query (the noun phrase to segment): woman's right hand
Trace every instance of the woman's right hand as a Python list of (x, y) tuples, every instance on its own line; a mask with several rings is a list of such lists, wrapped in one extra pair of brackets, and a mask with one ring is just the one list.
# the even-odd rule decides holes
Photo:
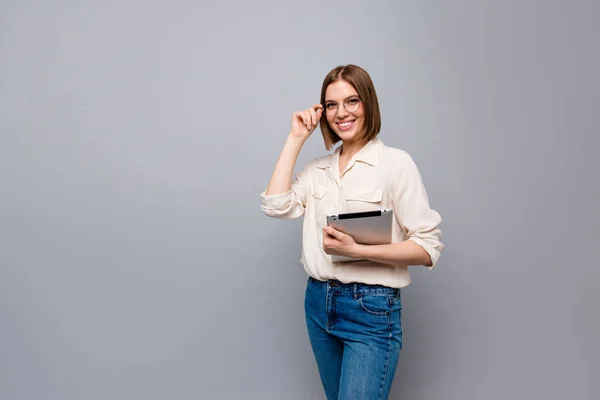
[(292, 126), (290, 135), (294, 137), (306, 140), (318, 125), (322, 115), (323, 107), (321, 104), (314, 104), (313, 106), (303, 111), (294, 112), (292, 116)]

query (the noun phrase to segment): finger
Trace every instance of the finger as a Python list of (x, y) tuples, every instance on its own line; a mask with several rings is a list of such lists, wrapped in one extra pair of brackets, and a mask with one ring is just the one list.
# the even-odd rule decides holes
[(307, 122), (308, 122), (306, 118), (306, 116), (304, 112), (299, 112), (297, 113), (299, 118), (301, 119), (304, 124), (304, 125), (308, 125)]
[(344, 235), (345, 234), (329, 226), (328, 226), (323, 229), (326, 229), (327, 234), (338, 240), (341, 240), (343, 237)]
[(313, 127), (312, 121), (312, 117), (309, 110), (306, 110), (304, 113), (304, 115), (306, 119), (306, 124), (308, 129), (311, 130), (312, 130), (312, 125)]
[(311, 107), (315, 110), (323, 109), (323, 105), (319, 104), (321, 103), (317, 103), (315, 104)]
[(310, 110), (310, 112), (313, 126), (315, 126), (316, 127), (318, 119), (315, 111), (312, 107)]
[(323, 113), (323, 109), (321, 108), (316, 111), (316, 115), (317, 121), (320, 121)]

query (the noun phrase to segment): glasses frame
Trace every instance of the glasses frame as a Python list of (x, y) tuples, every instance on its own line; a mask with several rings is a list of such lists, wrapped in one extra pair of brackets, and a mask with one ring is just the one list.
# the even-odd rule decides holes
[[(350, 113), (356, 112), (360, 107), (362, 103), (362, 99), (360, 97), (356, 96), (357, 97), (352, 97), (342, 102), (342, 104), (345, 110)], [(339, 103), (336, 103), (336, 105), (335, 112), (331, 114), (328, 112), (327, 104), (331, 104), (328, 101), (324, 106), (324, 114), (329, 117), (334, 117), (332, 116), (338, 115), (337, 114), (339, 110)], [(356, 103), (356, 108), (352, 110), (349, 110), (347, 103), (347, 102), (353, 100), (358, 100), (357, 105)]]

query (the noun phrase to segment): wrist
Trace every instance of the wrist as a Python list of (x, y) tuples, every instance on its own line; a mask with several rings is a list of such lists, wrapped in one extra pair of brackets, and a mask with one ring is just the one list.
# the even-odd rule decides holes
[(302, 146), (305, 142), (307, 139), (307, 137), (299, 136), (295, 135), (294, 133), (290, 132), (288, 135), (287, 140), (290, 144)]
[(365, 251), (367, 246), (362, 244), (355, 243), (351, 250), (351, 255), (349, 256), (356, 258), (366, 258), (366, 253)]

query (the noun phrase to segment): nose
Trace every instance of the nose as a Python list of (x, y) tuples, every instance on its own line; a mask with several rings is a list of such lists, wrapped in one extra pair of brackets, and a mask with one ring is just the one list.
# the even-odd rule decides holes
[(337, 113), (337, 117), (340, 119), (344, 119), (349, 113), (346, 110), (343, 104), (339, 104), (338, 107)]

